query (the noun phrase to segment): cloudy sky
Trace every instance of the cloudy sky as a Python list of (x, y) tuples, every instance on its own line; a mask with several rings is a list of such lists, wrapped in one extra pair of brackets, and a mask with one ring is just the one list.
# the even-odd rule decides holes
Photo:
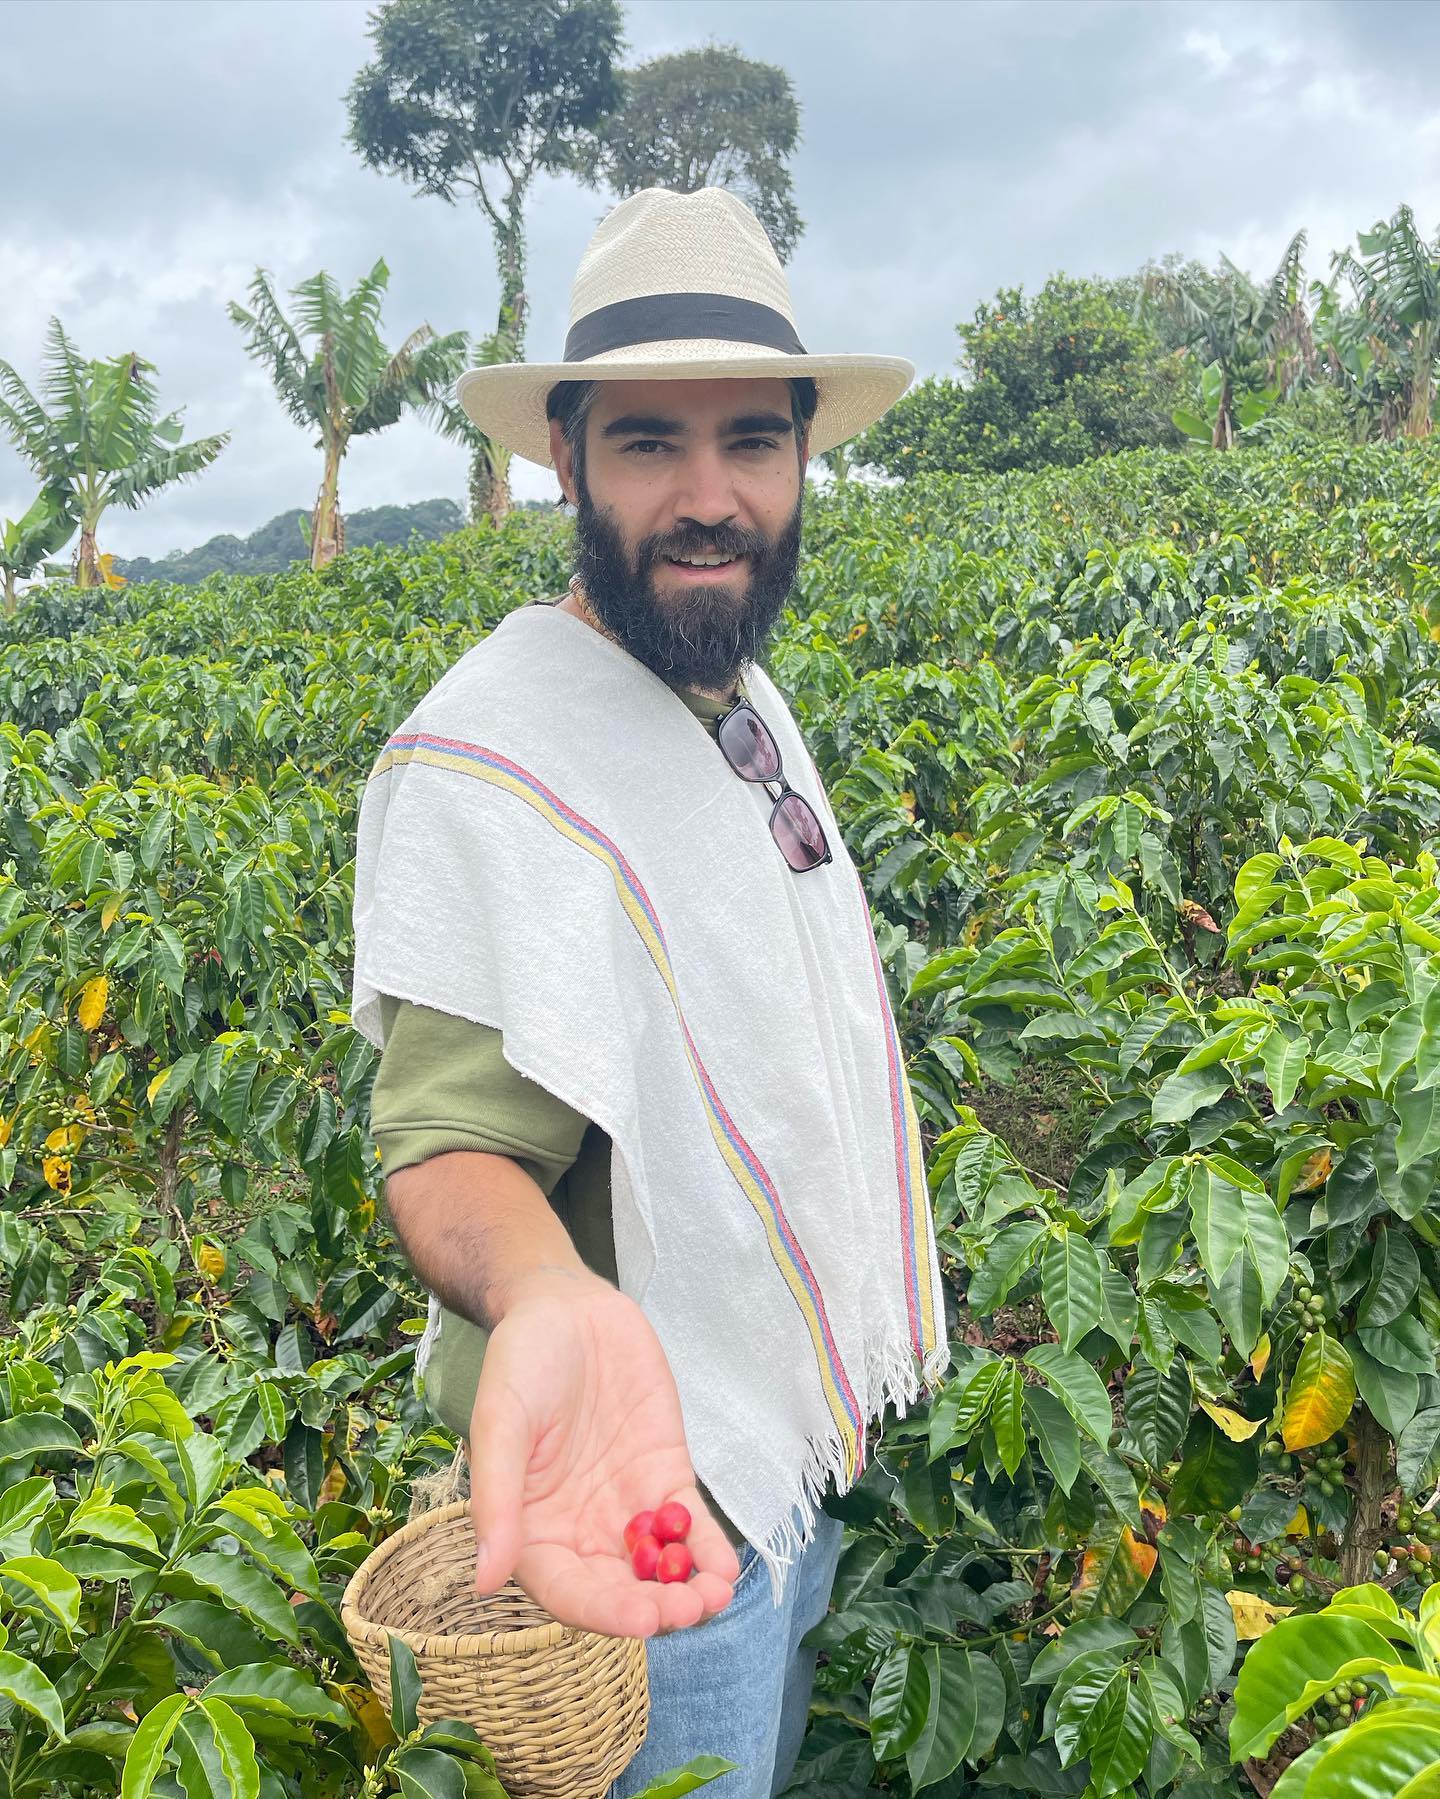
[[(669, 0), (627, 0), (628, 61), (719, 40), (788, 71), (801, 106), (802, 141), (793, 163), (796, 201), (808, 227), (788, 268), (801, 336), (811, 350), (898, 352), (927, 374), (954, 366), (954, 324), (1002, 284), (1038, 285), (1049, 272), (1121, 274), (1168, 250), (1267, 270), (1298, 227), (1309, 230), (1312, 271), (1326, 272), (1329, 253), (1407, 200), (1429, 233), (1440, 227), (1440, 7), (1415, 0)], [(34, 385), (47, 321), (55, 314), (85, 356), (137, 351), (155, 365), (165, 408), (183, 407), (188, 436), (229, 430), (232, 442), (208, 473), (133, 511), (107, 514), (100, 547), (156, 556), (226, 530), (244, 535), (283, 509), (311, 505), (321, 469), (314, 444), (287, 417), (225, 312), (263, 265), (282, 292), (323, 267), (347, 288), (383, 254), (392, 271), (384, 324), (392, 344), (423, 320), (439, 331), (493, 328), (498, 290), (488, 226), (477, 206), (450, 207), (365, 168), (345, 143), (344, 91), (368, 54), (367, 5), (353, 0), (0, 0), (0, 356)], [(532, 188), (528, 212), (531, 359), (559, 357), (574, 265), (609, 199), (548, 177)], [(341, 476), (345, 509), (464, 493), (465, 453), (409, 421), (354, 446)], [(0, 444), (0, 521), (34, 498), (30, 474), (8, 444)], [(516, 463), (518, 497), (555, 495), (550, 471)]]

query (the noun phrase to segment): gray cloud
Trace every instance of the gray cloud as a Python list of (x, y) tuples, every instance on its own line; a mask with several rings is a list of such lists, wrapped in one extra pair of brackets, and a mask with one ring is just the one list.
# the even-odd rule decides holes
[[(1149, 4), (1104, 0), (951, 3), (947, 0), (632, 0), (626, 19), (632, 60), (716, 39), (788, 69), (803, 107), (794, 186), (807, 225), (789, 272), (802, 337), (810, 349), (899, 352), (928, 374), (954, 365), (954, 324), (1002, 284), (1038, 285), (1050, 271), (1123, 273), (1168, 250), (1268, 269), (1297, 227), (1309, 228), (1311, 272), (1325, 273), (1330, 252), (1406, 199), (1429, 230), (1440, 224), (1440, 103), (1428, 78), (1440, 40), (1440, 10), (1404, 0)], [(284, 507), (309, 505), (320, 470), (316, 449), (285, 415), (224, 311), (264, 265), (283, 291), (323, 266), (348, 288), (382, 253), (392, 272), (384, 325), (392, 342), (421, 321), (478, 332), (493, 325), (497, 288), (488, 228), (477, 208), (412, 197), (401, 182), (366, 170), (344, 144), (344, 90), (368, 52), (365, 4), (342, 0), (12, 0), (0, 6), (1, 354), (34, 384), (46, 320), (55, 313), (86, 355), (138, 350), (155, 364), (165, 406), (183, 406), (190, 434), (230, 430), (232, 443), (208, 474), (131, 513), (107, 514), (104, 544), (122, 554), (159, 554), (226, 529), (244, 534)], [(570, 182), (542, 179), (528, 207), (532, 358), (559, 355), (575, 261), (610, 200)], [(347, 508), (464, 492), (465, 454), (410, 420), (352, 448), (341, 478)], [(0, 518), (20, 512), (33, 495), (27, 469), (0, 445)], [(550, 471), (516, 464), (520, 497), (554, 494)]]

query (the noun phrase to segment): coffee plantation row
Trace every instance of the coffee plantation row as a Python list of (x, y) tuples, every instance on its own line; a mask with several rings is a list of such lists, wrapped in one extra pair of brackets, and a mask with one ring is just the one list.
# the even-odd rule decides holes
[[(1421, 444), (1353, 448), (1296, 443), (1220, 456), (1135, 453), (1064, 471), (812, 496), (798, 595), (770, 665), (797, 712), (867, 884), (923, 1122), (955, 1350), (953, 1371), (928, 1407), (889, 1423), (861, 1483), (837, 1505), (849, 1525), (795, 1792), (1243, 1794), (1283, 1776), (1279, 1796), (1434, 1794), (1421, 1771), (1440, 1756), (1440, 1588), (1430, 1578), (1440, 1460), (1440, 889), (1440, 455)], [(428, 1420), (412, 1371), (424, 1303), (387, 1229), (367, 1111), (376, 1054), (348, 1023), (352, 859), (359, 790), (380, 746), (423, 691), (514, 604), (564, 586), (569, 526), (522, 513), (423, 547), (355, 552), (320, 572), (31, 595), (0, 631), (0, 1300), (0, 1796), (502, 1794), (485, 1747), (460, 1725), (415, 1728), (412, 1671), (396, 1662), (394, 1729), (352, 1657), (337, 1612), (349, 1573), (406, 1516), (413, 1481), (449, 1467), (454, 1443)]]

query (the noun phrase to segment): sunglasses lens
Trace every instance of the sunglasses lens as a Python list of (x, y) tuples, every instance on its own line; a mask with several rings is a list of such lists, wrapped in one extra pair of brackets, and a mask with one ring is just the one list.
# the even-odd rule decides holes
[(767, 728), (754, 711), (744, 710), (723, 719), (719, 731), (720, 747), (734, 771), (748, 781), (772, 781), (778, 779), (781, 765), (779, 752)]
[(798, 794), (791, 792), (783, 797), (773, 814), (771, 824), (772, 832), (790, 867), (798, 872), (813, 868), (826, 860), (828, 847), (820, 821), (809, 803)]

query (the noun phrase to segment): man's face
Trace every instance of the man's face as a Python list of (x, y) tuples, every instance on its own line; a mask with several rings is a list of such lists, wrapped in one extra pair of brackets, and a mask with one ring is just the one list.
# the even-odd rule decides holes
[[(742, 665), (754, 659), (792, 591), (799, 555), (806, 459), (795, 442), (789, 384), (781, 379), (725, 379), (601, 382), (587, 422), (583, 478), (579, 479), (559, 425), (551, 421), (551, 449), (564, 493), (577, 508), (576, 567), (586, 596), (600, 621), (634, 657), (671, 684), (727, 691)], [(692, 567), (676, 559), (726, 557), (719, 567)]]

